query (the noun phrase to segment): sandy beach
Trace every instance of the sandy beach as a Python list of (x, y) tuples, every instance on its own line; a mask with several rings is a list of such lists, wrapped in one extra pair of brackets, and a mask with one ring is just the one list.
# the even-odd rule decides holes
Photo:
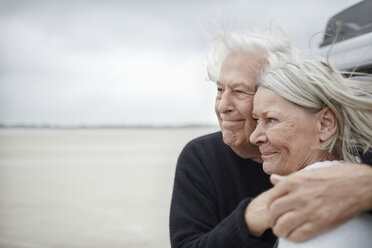
[(103, 247), (118, 248), (138, 248), (142, 247), (161, 248), (170, 247), (168, 229), (169, 208), (176, 161), (183, 146), (192, 138), (218, 130), (218, 127), (205, 128), (163, 129), (6, 129), (0, 129), (0, 248), (99, 248)]

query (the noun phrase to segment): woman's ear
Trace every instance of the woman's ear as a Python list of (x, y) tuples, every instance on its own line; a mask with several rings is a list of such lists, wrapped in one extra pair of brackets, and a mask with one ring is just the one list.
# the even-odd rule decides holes
[(319, 137), (321, 142), (327, 141), (330, 138), (336, 133), (337, 129), (337, 118), (335, 114), (330, 108), (326, 106), (320, 111), (319, 120)]

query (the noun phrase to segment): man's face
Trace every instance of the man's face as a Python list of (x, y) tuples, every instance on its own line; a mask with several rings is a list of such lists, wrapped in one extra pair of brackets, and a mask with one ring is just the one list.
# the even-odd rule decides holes
[(258, 72), (261, 71), (264, 61), (263, 57), (259, 55), (248, 53), (232, 53), (227, 56), (222, 65), (219, 79), (217, 83), (218, 91), (215, 104), (215, 109), (223, 136), (224, 142), (228, 145), (240, 156), (244, 158), (255, 158), (260, 156), (258, 150), (257, 146), (251, 144), (249, 138), (255, 127), (255, 123), (252, 117), (253, 100)]

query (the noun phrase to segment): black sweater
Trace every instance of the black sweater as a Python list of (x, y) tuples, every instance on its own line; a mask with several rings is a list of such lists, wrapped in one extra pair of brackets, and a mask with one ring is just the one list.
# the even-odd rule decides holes
[(170, 235), (172, 248), (187, 247), (219, 248), (262, 247), (272, 247), (277, 239), (270, 230), (264, 233), (261, 237), (257, 238), (250, 234), (244, 220), (244, 211), (251, 199), (270, 187), (269, 176), (264, 173), (260, 164), (248, 159), (243, 159), (238, 156), (223, 142), (221, 132), (196, 138), (186, 145), (179, 157), (175, 177), (170, 216)]

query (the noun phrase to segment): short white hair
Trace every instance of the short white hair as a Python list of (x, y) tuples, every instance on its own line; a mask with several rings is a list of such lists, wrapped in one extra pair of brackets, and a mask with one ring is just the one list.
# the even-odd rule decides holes
[(236, 33), (233, 32), (229, 33), (224, 33), (216, 36), (212, 41), (212, 46), (208, 58), (208, 63), (207, 68), (208, 76), (211, 81), (217, 82), (223, 62), (230, 53), (251, 53), (253, 54), (262, 55), (266, 62), (264, 68), (275, 64), (279, 64), (286, 60), (296, 55), (295, 50), (286, 36), (282, 33), (276, 32), (258, 33), (254, 32), (244, 33)]
[(346, 78), (340, 73), (335, 70), (326, 62), (319, 58), (313, 59), (297, 59), (269, 69), (262, 73), (257, 83), (257, 87), (262, 86), (269, 88), (282, 97), (291, 102), (307, 109), (318, 111), (327, 106), (334, 112), (337, 118), (338, 128), (336, 134), (322, 144), (321, 149), (328, 150), (329, 154), (335, 155), (346, 161), (353, 162), (359, 162), (357, 157), (360, 151), (365, 152), (372, 147), (372, 82), (363, 82), (354, 80), (351, 78)]

